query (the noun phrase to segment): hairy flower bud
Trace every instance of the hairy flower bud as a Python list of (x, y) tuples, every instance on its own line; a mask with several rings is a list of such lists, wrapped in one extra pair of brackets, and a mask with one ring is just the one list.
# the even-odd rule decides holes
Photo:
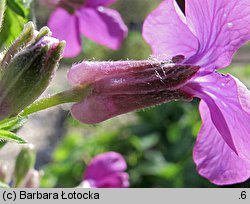
[(16, 159), (14, 174), (14, 186), (16, 187), (20, 186), (21, 182), (24, 180), (28, 172), (34, 167), (35, 161), (35, 153), (33, 145), (27, 145), (29, 146), (25, 146), (20, 152)]
[(26, 188), (39, 188), (40, 184), (40, 172), (34, 169), (31, 169), (28, 173), (25, 180), (23, 187)]
[(6, 53), (1, 63), (2, 71), (2, 75), (0, 83), (0, 120), (12, 116), (16, 115), (33, 102), (42, 94), (47, 87), (56, 69), (65, 45), (66, 44), (54, 38), (50, 37), (50, 32), (48, 28), (42, 28), (40, 32), (34, 31), (32, 24), (28, 24), (25, 28), (23, 32)]

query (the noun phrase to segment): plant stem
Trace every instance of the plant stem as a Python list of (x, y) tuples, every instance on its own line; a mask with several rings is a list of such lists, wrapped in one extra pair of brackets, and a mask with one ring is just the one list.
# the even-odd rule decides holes
[(47, 98), (42, 99), (35, 102), (23, 110), (19, 115), (20, 116), (24, 117), (36, 112), (47, 109), (51, 107), (56, 106), (62, 104), (75, 102), (79, 102), (85, 98), (86, 96), (91, 90), (89, 86), (85, 86), (81, 87), (78, 87), (68, 90), (58, 93)]

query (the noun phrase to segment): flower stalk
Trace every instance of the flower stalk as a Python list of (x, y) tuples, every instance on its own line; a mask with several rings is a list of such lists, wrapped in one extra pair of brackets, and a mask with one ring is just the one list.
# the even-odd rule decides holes
[(19, 115), (19, 116), (24, 117), (36, 112), (43, 110), (59, 105), (67, 103), (79, 102), (80, 101), (91, 91), (91, 88), (88, 86), (80, 86), (56, 94), (46, 98), (38, 100), (23, 110)]

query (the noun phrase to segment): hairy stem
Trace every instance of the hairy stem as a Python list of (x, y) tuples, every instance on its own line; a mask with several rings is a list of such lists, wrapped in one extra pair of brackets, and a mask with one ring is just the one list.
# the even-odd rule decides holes
[(58, 93), (47, 98), (41, 99), (35, 102), (23, 110), (19, 115), (20, 116), (27, 116), (33, 113), (43, 110), (62, 104), (75, 102), (79, 102), (84, 99), (91, 90), (89, 86), (85, 86), (83, 87), (78, 87), (65, 91)]

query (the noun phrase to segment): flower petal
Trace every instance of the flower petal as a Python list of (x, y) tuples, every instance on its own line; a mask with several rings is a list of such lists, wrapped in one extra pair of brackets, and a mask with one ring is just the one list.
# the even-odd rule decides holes
[(118, 12), (114, 10), (106, 8), (101, 8), (95, 9), (93, 8), (83, 7), (77, 11), (79, 17), (80, 23), (80, 30), (82, 34), (83, 34), (90, 39), (98, 43), (114, 50), (119, 49), (120, 46), (127, 34), (127, 28)]
[(126, 170), (127, 166), (126, 162), (123, 157), (119, 153), (113, 152), (105, 152), (107, 153), (100, 154), (94, 157), (91, 161), (86, 170), (84, 174), (84, 180), (91, 180), (95, 182), (96, 183), (101, 181), (106, 178), (118, 173), (120, 173)]
[(66, 42), (66, 47), (64, 51), (64, 57), (75, 57), (80, 54), (81, 50), (81, 41), (79, 29), (78, 20), (76, 16), (74, 15), (69, 14), (66, 10), (59, 8), (57, 8), (51, 15), (48, 22), (48, 25), (52, 32), (54, 37), (59, 39), (60, 40), (65, 40)]
[(86, 0), (85, 6), (93, 7), (104, 6), (108, 6), (116, 2), (118, 0)]
[[(231, 149), (240, 157), (243, 159), (250, 161), (250, 128), (249, 124), (250, 118), (250, 93), (246, 87), (237, 79), (229, 75), (225, 76), (217, 73), (213, 73), (206, 76), (200, 77), (195, 80), (199, 84), (187, 85), (192, 87), (196, 96), (204, 100), (208, 106), (210, 113), (212, 122), (217, 129), (220, 135)], [(202, 110), (201, 111), (201, 115), (203, 115)]]
[(196, 143), (194, 147), (193, 156), (195, 163), (196, 163), (199, 174), (205, 177), (215, 184), (220, 185), (225, 185), (237, 183), (242, 182), (246, 180), (250, 177), (250, 162), (242, 159), (227, 145), (214, 125), (210, 115), (210, 111), (205, 102), (203, 100), (200, 104), (200, 111), (203, 124), (198, 136)]
[[(250, 1), (248, 0), (209, 0), (188, 0), (186, 3), (186, 15), (187, 23), (190, 29), (199, 41), (199, 47), (198, 52), (186, 63), (195, 64), (205, 67), (222, 68), (228, 66), (231, 62), (233, 56), (237, 49), (247, 41), (250, 40)], [(183, 40), (188, 40), (187, 38)]]
[(163, 60), (170, 59), (174, 56), (179, 55), (183, 55), (187, 58), (195, 54), (198, 47), (198, 42), (196, 38), (192, 33), (187, 26), (185, 22), (185, 18), (176, 4), (175, 0), (164, 0), (159, 6), (159, 7), (150, 14), (145, 21), (143, 27), (143, 36), (149, 45), (151, 45), (153, 51), (153, 55)]

